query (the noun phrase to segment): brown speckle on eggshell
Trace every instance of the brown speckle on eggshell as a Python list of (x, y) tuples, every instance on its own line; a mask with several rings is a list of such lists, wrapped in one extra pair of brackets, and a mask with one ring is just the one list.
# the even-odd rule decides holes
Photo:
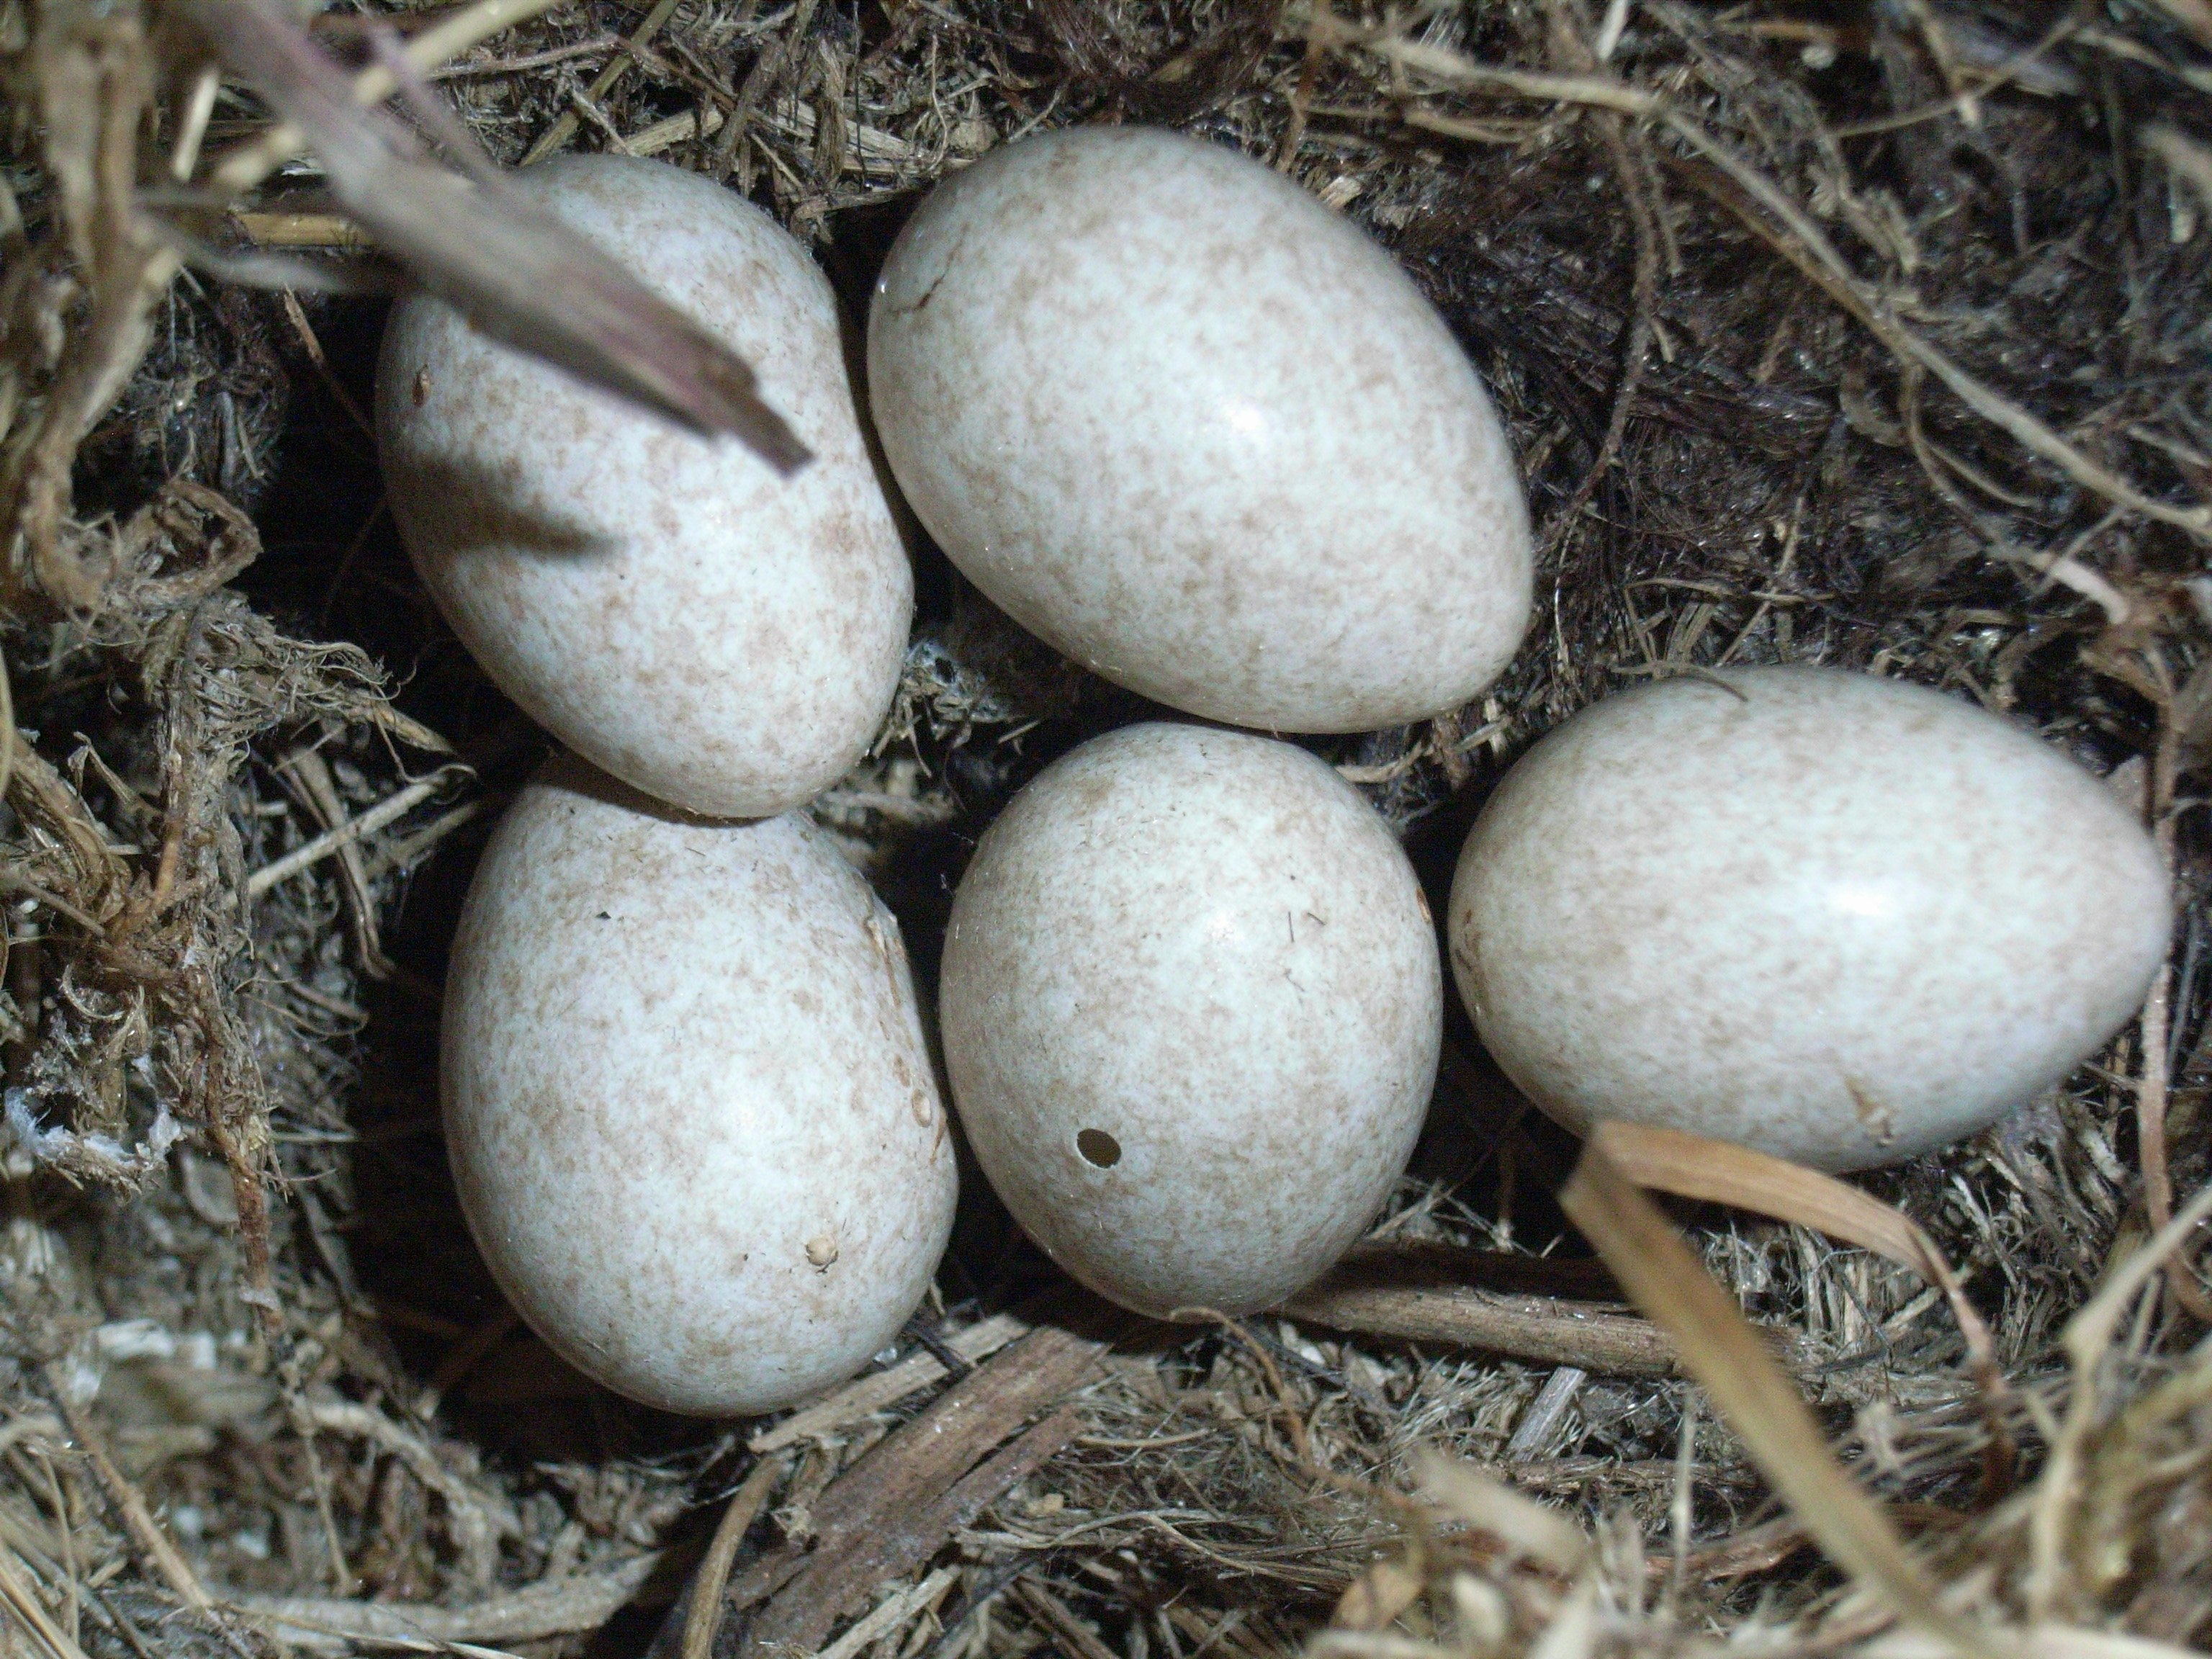
[(858, 422), (837, 308), (828, 283), (799, 245), (757, 208), (702, 176), (656, 161), (597, 155), (558, 158), (514, 175), (513, 185), (618, 257), (641, 280), (732, 344), (757, 371), (762, 392), (815, 453), (806, 468), (785, 479), (740, 443), (696, 436), (483, 335), (445, 302), (412, 293), (392, 307), (380, 360), (376, 422), (391, 507), (425, 585), (485, 672), (533, 717), (592, 763), (662, 799), (714, 816), (768, 816), (809, 800), (857, 762), (890, 707), (902, 659), (912, 607), (912, 573)]
[(1867, 675), (1799, 665), (1733, 670), (1632, 690), (1589, 707), (1544, 738), (1508, 774), (1467, 840), (1455, 883), (1448, 930), (1456, 980), (1487, 1048), (1534, 1102), (1572, 1129), (1612, 1116), (1733, 1140), (1824, 1169), (1849, 1170), (1904, 1158), (1975, 1132), (2060, 1080), (2136, 1013), (2165, 948), (2171, 920), (2166, 878), (2151, 838), (2096, 778), (2006, 721), (1955, 697)]
[(1018, 1220), (1069, 1273), (1123, 1304), (1159, 1316), (1195, 1306), (1236, 1313), (1273, 1305), (1322, 1273), (1367, 1225), (1407, 1164), (1431, 1094), (1440, 1047), (1441, 969), (1413, 870), (1385, 823), (1331, 768), (1295, 746), (1245, 733), (1152, 723), (1108, 733), (1063, 757), (1024, 789), (985, 836), (956, 894), (943, 963), (940, 1008), (946, 1059), (962, 1121), (984, 1170)]

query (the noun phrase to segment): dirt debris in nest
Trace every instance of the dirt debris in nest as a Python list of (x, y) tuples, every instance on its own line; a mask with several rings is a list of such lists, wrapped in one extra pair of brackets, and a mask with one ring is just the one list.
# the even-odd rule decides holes
[[(265, 136), (270, 112), (158, 9), (0, 3), (8, 119), (0, 233), (0, 466), (13, 729), (5, 769), (7, 1230), (0, 1260), (0, 1621), (46, 1659), (356, 1649), (644, 1647), (689, 1659), (793, 1633), (846, 1659), (1277, 1654), (1302, 1643), (1374, 1656), (1935, 1648), (1794, 1488), (1756, 1421), (1678, 1372), (1667, 1333), (1587, 1260), (1554, 1202), (1574, 1152), (1485, 1070), (1462, 1024), (1420, 1164), (1370, 1247), (1389, 1273), (1331, 1286), (1333, 1312), (1190, 1333), (1126, 1330), (1060, 1407), (1021, 1392), (1024, 1334), (1083, 1332), (1054, 1277), (976, 1193), (933, 1303), (870, 1376), (786, 1424), (678, 1425), (593, 1389), (517, 1325), (469, 1248), (441, 1169), (431, 1067), (442, 943), (484, 815), (538, 750), (424, 604), (382, 514), (362, 410), (376, 323), (362, 237), (312, 153), (234, 199), (179, 192)], [(907, 206), (937, 177), (1025, 132), (1081, 120), (1166, 122), (1273, 161), (1389, 245), (1443, 310), (1493, 387), (1521, 456), (1540, 536), (1540, 619), (1519, 660), (1478, 703), (1424, 726), (1319, 744), (1396, 823), (1434, 883), (1491, 781), (1542, 730), (1624, 684), (1737, 662), (1824, 660), (1940, 684), (2034, 725), (2143, 806), (2172, 857), (2184, 902), (2173, 960), (2142, 1024), (2069, 1085), (1975, 1141), (1860, 1183), (1917, 1224), (1965, 1287), (1966, 1320), (1923, 1271), (1815, 1227), (1708, 1204), (1677, 1214), (1829, 1443), (1964, 1614), (2201, 1646), (2212, 1633), (2206, 1297), (2186, 1273), (2128, 1287), (2124, 1263), (2204, 1182), (2211, 983), (2195, 775), (2212, 753), (2203, 643), (2212, 611), (2212, 24), (2195, 0), (2117, 5), (1289, 5), (567, 0), (465, 46), (426, 83), (501, 163), (574, 147), (656, 155), (727, 180), (810, 240), (856, 311)], [(967, 847), (1012, 790), (1057, 752), (1146, 708), (1036, 648), (924, 550), (916, 645), (883, 743), (817, 810), (899, 908), (924, 975)], [(757, 1585), (800, 1544), (839, 1607), (677, 1601), (733, 1493), (723, 1575)], [(394, 5), (317, 19), (343, 62), (477, 14)], [(970, 1399), (989, 1425), (927, 1467), (905, 1449)]]

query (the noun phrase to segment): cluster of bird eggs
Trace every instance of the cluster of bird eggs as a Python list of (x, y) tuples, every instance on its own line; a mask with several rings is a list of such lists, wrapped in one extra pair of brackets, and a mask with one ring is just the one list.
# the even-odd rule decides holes
[[(448, 979), (442, 1086), (463, 1207), (498, 1282), (551, 1346), (608, 1386), (663, 1408), (720, 1416), (785, 1406), (858, 1370), (913, 1313), (946, 1241), (957, 1194), (949, 1129), (896, 925), (803, 809), (866, 752), (895, 694), (914, 601), (910, 568), (860, 416), (835, 297), (803, 247), (732, 192), (673, 167), (604, 155), (544, 163), (515, 185), (735, 347), (816, 457), (795, 478), (576, 385), (422, 295), (394, 307), (380, 370), (377, 424), (393, 512), (428, 588), (491, 678), (570, 750), (526, 787), (492, 837), (465, 906)], [(1153, 130), (1073, 129), (1009, 146), (940, 183), (899, 235), (873, 295), (866, 352), (876, 433), (896, 486), (939, 545), (988, 597), (1066, 655), (1175, 711), (1275, 734), (1371, 731), (1458, 708), (1501, 672), (1527, 628), (1532, 579), (1527, 511), (1498, 418), (1449, 329), (1386, 253), (1287, 179), (1229, 150)], [(1499, 786), (1465, 844), (1445, 927), (1454, 975), (1484, 1042), (1531, 1101), (1574, 1129), (1608, 1115), (1667, 1124), (1841, 1170), (1903, 1157), (1972, 1131), (2061, 1077), (2126, 1020), (2164, 948), (2166, 879), (2148, 836), (2093, 777), (1995, 717), (1922, 690), (1827, 670), (1765, 668), (1656, 684), (1590, 708), (1536, 746)], [(1428, 902), (1395, 835), (1334, 769), (1278, 736), (1155, 720), (1089, 741), (1031, 781), (986, 833), (954, 899), (939, 997), (945, 1070), (977, 1162), (1020, 1224), (1076, 1279), (1145, 1314), (1253, 1311), (1294, 1295), (1360, 1236), (1406, 1167), (1431, 1097), (1442, 1036), (1442, 963)]]

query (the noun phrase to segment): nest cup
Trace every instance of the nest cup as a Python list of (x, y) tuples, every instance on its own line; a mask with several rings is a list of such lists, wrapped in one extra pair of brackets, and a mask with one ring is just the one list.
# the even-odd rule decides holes
[[(547, 750), (437, 619), (392, 529), (368, 428), (388, 250), (425, 269), (492, 244), (489, 211), (395, 223), (336, 149), (228, 196), (281, 100), (216, 6), (0, 13), (7, 100), (0, 507), (9, 516), (3, 1020), (7, 1222), (0, 1265), (0, 1624), (39, 1659), (406, 1650), (924, 1656), (1493, 1656), (2082, 1644), (2077, 1631), (2197, 1648), (2212, 1631), (2212, 1447), (2190, 1204), (2206, 1178), (2203, 792), (2212, 458), (2212, 36), (2182, 0), (2088, 15), (1936, 5), (1721, 13), (1670, 3), (1377, 7), (690, 1), (641, 12), (574, 0), (398, 76), (423, 167), (615, 149), (690, 168), (747, 196), (810, 246), (856, 328), (896, 231), (930, 185), (1024, 134), (1087, 121), (1168, 126), (1265, 161), (1378, 241), (1433, 301), (1492, 394), (1528, 490), (1537, 621), (1505, 674), (1467, 706), (1412, 726), (1301, 740), (1390, 820), (1441, 917), (1461, 842), (1504, 769), (1563, 719), (1624, 684), (1770, 662), (1820, 663), (1909, 679), (2002, 713), (2098, 775), (2156, 833), (2179, 920), (2147, 1008), (2102, 1057), (1979, 1137), (1853, 1180), (1867, 1209), (1765, 1170), (1680, 1169), (1626, 1141), (1595, 1165), (1511, 1091), (1456, 1009), (1413, 1171), (1343, 1267), (1281, 1309), (1175, 1327), (1122, 1319), (1078, 1293), (999, 1209), (969, 1159), (951, 1249), (919, 1315), (855, 1382), (791, 1414), (702, 1422), (635, 1407), (570, 1370), (507, 1308), (459, 1218), (434, 1106), (439, 994), (459, 902), (491, 820)], [(865, 759), (810, 808), (896, 914), (929, 1006), (950, 896), (975, 842), (1020, 784), (1081, 742), (1166, 712), (1071, 665), (990, 607), (911, 524), (918, 617), (892, 715)], [(347, 77), (463, 15), (395, 9), (319, 18), (312, 48)], [(1753, 1328), (1717, 1364), (1637, 1261), (1717, 1291)], [(560, 320), (556, 287), (516, 283), (510, 334)], [(1633, 1194), (1671, 1182), (1697, 1200), (1659, 1212)]]

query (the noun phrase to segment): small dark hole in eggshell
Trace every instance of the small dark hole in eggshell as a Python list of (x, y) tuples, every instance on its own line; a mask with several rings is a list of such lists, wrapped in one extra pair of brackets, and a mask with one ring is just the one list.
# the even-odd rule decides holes
[(1076, 1136), (1076, 1149), (1085, 1161), (1098, 1168), (1110, 1168), (1118, 1163), (1121, 1156), (1121, 1147), (1115, 1137), (1099, 1128), (1084, 1128)]

